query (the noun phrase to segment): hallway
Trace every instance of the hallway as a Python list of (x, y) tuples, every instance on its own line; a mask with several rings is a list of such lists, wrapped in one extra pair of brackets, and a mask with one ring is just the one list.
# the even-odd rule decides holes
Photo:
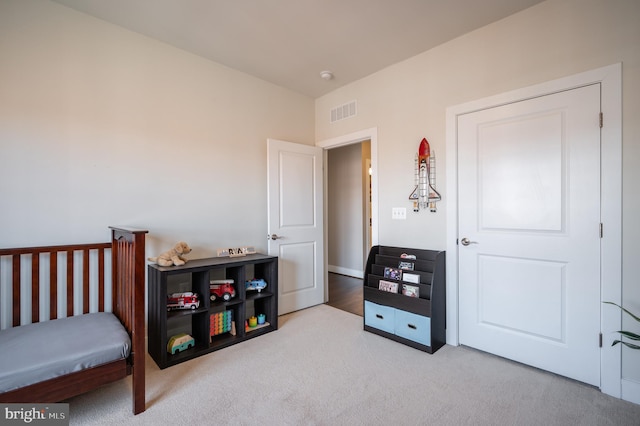
[(330, 272), (328, 275), (329, 297), (328, 305), (363, 317), (363, 280), (358, 278), (338, 274)]

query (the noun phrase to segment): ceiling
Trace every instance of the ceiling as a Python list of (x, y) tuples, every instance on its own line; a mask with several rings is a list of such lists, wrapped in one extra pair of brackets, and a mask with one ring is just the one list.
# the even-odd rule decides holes
[[(539, 3), (544, 0), (52, 0), (59, 3), (117, 25), (305, 95), (315, 98), (464, 34)], [(335, 77), (324, 81), (319, 73), (329, 69)]]

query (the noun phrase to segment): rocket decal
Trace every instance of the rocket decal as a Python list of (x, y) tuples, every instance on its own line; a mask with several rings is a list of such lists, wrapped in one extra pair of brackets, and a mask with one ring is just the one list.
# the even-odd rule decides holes
[(436, 212), (436, 202), (441, 200), (441, 195), (435, 190), (435, 155), (431, 153), (430, 147), (426, 138), (423, 138), (420, 144), (418, 152), (416, 156), (415, 165), (415, 187), (409, 198), (413, 203), (413, 209), (416, 213), (421, 209), (428, 209), (432, 212)]

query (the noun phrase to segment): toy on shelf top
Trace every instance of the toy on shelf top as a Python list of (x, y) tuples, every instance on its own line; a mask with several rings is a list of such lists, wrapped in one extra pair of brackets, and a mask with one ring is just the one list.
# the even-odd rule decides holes
[(218, 257), (238, 257), (245, 256), (249, 254), (255, 254), (256, 252), (255, 248), (250, 246), (248, 247), (244, 247), (232, 248), (221, 248), (216, 250)]
[(160, 266), (181, 266), (187, 263), (187, 259), (182, 256), (189, 253), (192, 251), (192, 250), (186, 242), (181, 241), (177, 243), (173, 248), (163, 253), (156, 257), (149, 257), (148, 260), (152, 262), (156, 262)]

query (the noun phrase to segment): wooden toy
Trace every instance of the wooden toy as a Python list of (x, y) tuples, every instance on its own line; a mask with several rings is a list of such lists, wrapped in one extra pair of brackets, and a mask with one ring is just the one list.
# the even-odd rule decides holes
[(193, 338), (189, 335), (185, 333), (181, 333), (171, 337), (167, 345), (167, 352), (171, 353), (172, 355), (182, 351), (186, 350), (195, 346), (195, 342)]
[(249, 327), (251, 327), (252, 328), (257, 326), (257, 318), (255, 316), (251, 316), (248, 321), (249, 321)]
[(232, 331), (233, 319), (233, 311), (227, 310), (222, 312), (216, 313), (210, 315), (210, 337)]

